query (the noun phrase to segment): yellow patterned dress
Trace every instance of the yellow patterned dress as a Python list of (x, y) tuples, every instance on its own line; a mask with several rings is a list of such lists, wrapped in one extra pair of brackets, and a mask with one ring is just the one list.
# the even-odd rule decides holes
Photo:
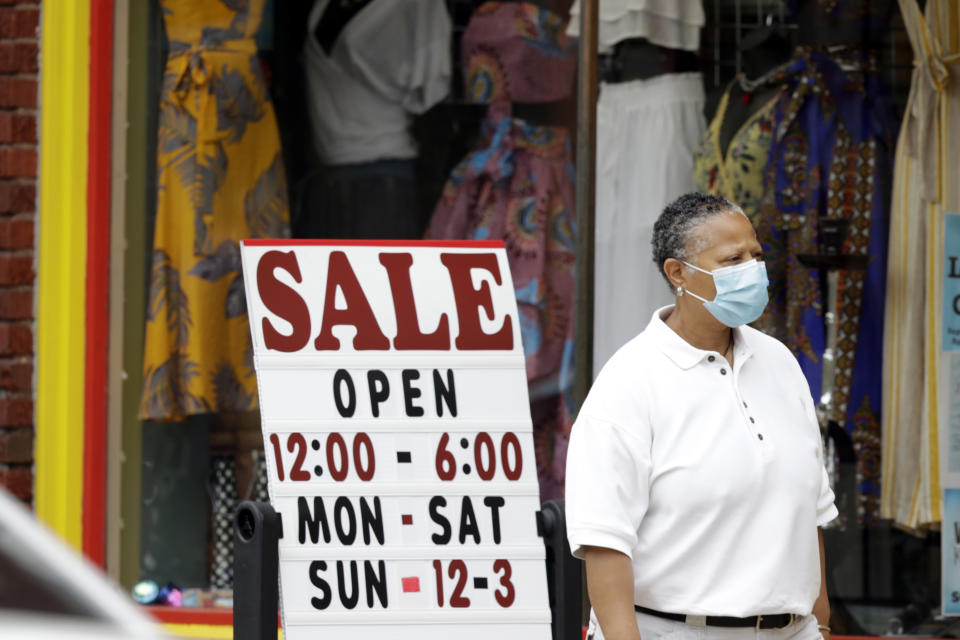
[(695, 177), (698, 188), (703, 192), (722, 196), (739, 205), (757, 227), (763, 191), (764, 172), (770, 151), (774, 111), (779, 98), (779, 93), (748, 118), (733, 136), (725, 153), (720, 147), (720, 130), (726, 115), (731, 93), (731, 84), (722, 97), (715, 115), (695, 152)]
[(196, 414), (252, 410), (258, 406), (238, 241), (244, 238), (288, 236), (289, 212), (277, 125), (256, 52), (254, 36), (259, 26), (265, 0), (160, 0), (170, 46), (159, 106), (158, 159), (158, 200), (147, 313), (141, 419), (175, 422)]

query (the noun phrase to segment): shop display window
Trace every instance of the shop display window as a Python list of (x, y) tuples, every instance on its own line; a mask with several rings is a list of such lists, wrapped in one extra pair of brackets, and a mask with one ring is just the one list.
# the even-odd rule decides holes
[[(258, 72), (246, 79), (236, 96), (218, 99), (217, 122), (203, 122), (204, 113), (192, 108), (210, 92), (222, 91), (216, 78), (200, 88), (190, 85), (185, 76), (227, 65), (209, 76), (248, 73), (226, 58), (201, 51), (252, 28), (218, 5), (206, 18), (220, 22), (200, 25), (180, 1), (153, 1), (133, 13), (149, 39), (135, 43), (136, 78), (146, 120), (141, 125), (147, 153), (138, 152), (145, 198), (127, 222), (129, 239), (137, 238), (128, 264), (144, 278), (129, 278), (126, 363), (125, 523), (122, 536), (121, 580), (130, 588), (139, 582), (156, 583), (148, 586), (146, 599), (154, 604), (180, 603), (184, 608), (230, 608), (232, 587), (232, 512), (239, 500), (268, 500), (259, 420), (257, 412), (240, 410), (250, 402), (248, 384), (215, 384), (212, 396), (190, 385), (193, 376), (165, 376), (169, 342), (143, 362), (144, 323), (160, 325), (157, 335), (174, 332), (174, 342), (197, 331), (199, 311), (189, 307), (190, 292), (182, 293), (190, 316), (186, 326), (170, 326), (167, 308), (179, 293), (168, 277), (179, 270), (179, 283), (188, 279), (157, 233), (190, 234), (195, 254), (191, 273), (205, 272), (216, 278), (229, 268), (217, 255), (217, 239), (204, 248), (201, 245), (217, 232), (207, 229), (202, 238), (193, 221), (192, 189), (204, 189), (199, 180), (187, 184), (182, 179), (180, 138), (190, 136), (181, 126), (214, 129), (233, 119), (229, 136), (247, 136), (268, 101), (276, 115), (277, 140), (235, 154), (223, 136), (208, 147), (221, 166), (210, 165), (211, 174), (246, 162), (268, 167), (266, 159), (252, 160), (249, 154), (273, 154), (279, 148), (286, 187), (283, 204), (289, 216), (287, 228), (265, 236), (285, 234), (295, 238), (424, 238), (437, 204), (448, 189), (451, 170), (479, 145), (489, 144), (488, 98), (467, 95), (462, 39), (481, 0), (406, 2), (407, 10), (381, 1), (372, 9), (388, 14), (380, 18), (360, 16), (382, 28), (392, 19), (415, 17), (428, 24), (422, 34), (385, 27), (398, 56), (408, 55), (404, 48), (424, 48), (418, 61), (423, 78), (402, 78), (403, 68), (388, 68), (394, 77), (367, 69), (380, 93), (361, 89), (316, 61), (338, 40), (368, 62), (388, 66), (393, 63), (381, 55), (391, 43), (358, 39), (355, 16), (368, 2), (330, 3), (331, 11), (312, 16), (313, 1), (264, 2), (263, 17), (256, 31)], [(572, 219), (572, 144), (575, 127), (576, 41), (563, 33), (569, 0), (540, 0), (508, 7), (562, 62), (553, 72), (559, 78), (537, 89), (536, 85), (512, 106), (532, 127), (512, 133), (526, 145), (535, 135), (553, 136), (554, 142), (543, 149), (558, 160), (569, 228)], [(407, 116), (406, 133), (387, 120), (383, 130), (350, 147), (350, 136), (363, 136), (355, 120), (317, 122), (317, 112), (345, 107), (339, 98), (322, 95), (323, 84), (311, 85), (307, 76), (343, 83), (338, 92), (354, 92), (385, 119)], [(545, 422), (559, 420), (557, 392), (545, 392), (535, 409)], [(522, 52), (521, 33), (511, 34), (514, 58), (534, 61), (535, 47)], [(262, 80), (268, 92), (260, 104), (239, 104)], [(236, 377), (250, 364), (240, 350), (229, 356)], [(337, 143), (318, 142), (310, 133), (320, 127), (340, 138)], [(161, 218), (176, 210), (188, 221), (188, 229)], [(545, 365), (541, 387), (553, 384), (548, 379), (558, 365)], [(225, 411), (193, 410), (233, 402)], [(564, 270), (572, 272), (573, 258), (569, 245)], [(545, 480), (555, 496), (559, 494), (559, 481)], [(251, 190), (257, 171), (238, 188)], [(391, 147), (378, 153), (369, 149), (385, 141)], [(512, 14), (492, 18), (510, 26)], [(573, 289), (569, 278), (564, 291), (572, 299)], [(409, 39), (418, 36), (431, 40), (426, 44)], [(399, 17), (389, 15), (390, 10), (408, 13)], [(507, 70), (522, 80), (517, 67)]]
[[(369, 1), (338, 3), (343, 12), (312, 17), (310, 0), (269, 0), (257, 29), (235, 18), (225, 26), (183, 22), (171, 34), (170, 21), (188, 0), (152, 0), (132, 8), (130, 52), (130, 151), (124, 327), (123, 522), (115, 555), (124, 587), (151, 580), (167, 594), (147, 600), (197, 609), (229, 609), (232, 605), (232, 513), (240, 499), (267, 500), (263, 441), (250, 385), (237, 380), (250, 360), (242, 350), (230, 354), (210, 389), (195, 392), (182, 373), (176, 389), (143, 395), (165, 362), (160, 355), (144, 364), (144, 344), (150, 321), (166, 323), (172, 261), (154, 232), (166, 198), (182, 197), (197, 269), (224, 283), (227, 317), (243, 317), (226, 244), (220, 254), (217, 232), (205, 217), (217, 203), (189, 200), (205, 189), (202, 166), (180, 168), (195, 178), (181, 194), (164, 176), (178, 149), (175, 138), (207, 123), (213, 180), (245, 162), (257, 165), (247, 183), (232, 186), (249, 190), (245, 206), (263, 215), (244, 218), (250, 233), (308, 238), (359, 238), (484, 237), (484, 233), (502, 234), (507, 221), (491, 222), (469, 208), (510, 174), (494, 175), (494, 169), (521, 167), (533, 177), (522, 198), (508, 189), (503, 196), (517, 209), (549, 199), (554, 223), (548, 239), (507, 247), (515, 258), (552, 256), (566, 261), (561, 269), (534, 274), (549, 279), (556, 297), (569, 296), (544, 314), (572, 323), (575, 215), (573, 209), (577, 40), (566, 38), (564, 24), (573, 0), (534, 0), (528, 4), (543, 45), (566, 60), (544, 71), (534, 52), (511, 50), (529, 63), (525, 73), (556, 76), (501, 104), (483, 92), (501, 90), (503, 68), (464, 61), (464, 39), (491, 37), (469, 29), (481, 0), (445, 0), (447, 62), (422, 61), (424, 78), (417, 86), (402, 86), (399, 77), (377, 76), (386, 88), (364, 108), (409, 118), (407, 130), (388, 129), (352, 149), (345, 134), (364, 136), (348, 118), (317, 123), (356, 88), (334, 70), (314, 64), (305, 41), (328, 53), (340, 38), (359, 38), (350, 44), (372, 65), (388, 63), (379, 42), (364, 41), (347, 27)], [(704, 20), (697, 51), (681, 51), (633, 37), (599, 52), (598, 65), (604, 92), (633, 81), (688, 73), (704, 88), (697, 107), (704, 121), (695, 138), (712, 135), (718, 148), (712, 163), (700, 148), (694, 180), (703, 185), (735, 180), (737, 197), (757, 226), (765, 214), (755, 184), (769, 167), (750, 149), (763, 148), (782, 114), (772, 107), (779, 81), (801, 56), (812, 67), (824, 62), (860, 83), (871, 101), (881, 95), (890, 126), (879, 125), (873, 146), (888, 145), (867, 162), (891, 162), (910, 86), (913, 55), (895, 0), (703, 0)], [(910, 532), (879, 517), (879, 427), (848, 427), (837, 409), (827, 446), (827, 461), (841, 517), (824, 530), (834, 635), (948, 635), (954, 627), (939, 617), (940, 541), (936, 528)], [(575, 414), (559, 371), (569, 364), (560, 356), (573, 334), (540, 353), (547, 364), (531, 381), (533, 423), (544, 427), (538, 445), (541, 489), (545, 498), (562, 496), (562, 434)], [(183, 74), (209, 73), (211, 64), (237, 76), (235, 96), (216, 96), (217, 87), (194, 95), (220, 101), (220, 113), (192, 112), (193, 126), (162, 109), (183, 97)], [(239, 71), (232, 62), (183, 52), (185, 33), (204, 38), (229, 37), (230, 28), (257, 42), (259, 69)], [(249, 146), (241, 141), (264, 122), (268, 102), (276, 117), (276, 132)], [(468, 160), (479, 148), (498, 160), (473, 176)], [(305, 79), (311, 73), (344, 86), (333, 97)], [(369, 148), (382, 143), (391, 146), (385, 157), (369, 156)], [(178, 341), (191, 326), (162, 326)], [(172, 399), (190, 415), (172, 409), (162, 420), (162, 405)], [(659, 151), (640, 144), (629, 153), (650, 157)], [(263, 82), (259, 103), (243, 91)], [(143, 421), (142, 403), (151, 402), (158, 413)], [(889, 174), (876, 197), (889, 199)], [(461, 194), (473, 180), (484, 181), (475, 193)], [(319, 143), (314, 132), (326, 127), (333, 133)], [(496, 148), (497, 136), (507, 136), (512, 147)], [(401, 49), (412, 45), (396, 34)], [(532, 150), (527, 160), (516, 149)]]

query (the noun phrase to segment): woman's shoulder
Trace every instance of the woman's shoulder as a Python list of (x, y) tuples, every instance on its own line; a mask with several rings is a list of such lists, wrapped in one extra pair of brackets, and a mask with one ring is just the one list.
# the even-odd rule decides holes
[(794, 355), (786, 345), (778, 339), (749, 326), (740, 327), (741, 334), (754, 356), (758, 356), (764, 360), (790, 368), (799, 370), (799, 365)]
[(646, 332), (642, 332), (620, 347), (607, 361), (596, 375), (584, 405), (588, 412), (601, 416), (610, 414), (619, 415), (625, 407), (629, 407), (628, 413), (635, 412), (638, 406), (643, 404), (653, 381), (657, 379), (658, 373), (662, 368), (659, 364), (662, 353)]
[(651, 332), (648, 328), (631, 339), (614, 352), (601, 369), (597, 377), (597, 380), (607, 372), (605, 377), (611, 377), (615, 375), (619, 377), (626, 376), (632, 377), (645, 375), (655, 368), (650, 366), (661, 352)]

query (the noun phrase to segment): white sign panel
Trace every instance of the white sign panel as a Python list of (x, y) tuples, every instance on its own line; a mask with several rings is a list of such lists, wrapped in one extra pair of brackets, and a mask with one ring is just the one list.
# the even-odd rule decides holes
[(539, 495), (518, 313), (503, 243), (266, 241), (242, 242), (243, 268), (253, 340), (271, 499), (284, 524), (279, 550), (283, 628), (287, 640), (405, 638), (421, 640), (549, 640), (550, 632), (544, 546), (535, 526)]

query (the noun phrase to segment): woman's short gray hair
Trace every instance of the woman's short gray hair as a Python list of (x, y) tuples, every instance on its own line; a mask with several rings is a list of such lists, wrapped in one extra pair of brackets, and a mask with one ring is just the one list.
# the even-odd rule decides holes
[(654, 225), (652, 244), (653, 259), (672, 291), (673, 287), (665, 273), (663, 264), (668, 258), (672, 258), (689, 261), (689, 254), (696, 254), (704, 248), (691, 247), (695, 231), (700, 224), (715, 215), (734, 212), (744, 213), (739, 206), (720, 196), (698, 193), (690, 193), (682, 196), (666, 206)]

